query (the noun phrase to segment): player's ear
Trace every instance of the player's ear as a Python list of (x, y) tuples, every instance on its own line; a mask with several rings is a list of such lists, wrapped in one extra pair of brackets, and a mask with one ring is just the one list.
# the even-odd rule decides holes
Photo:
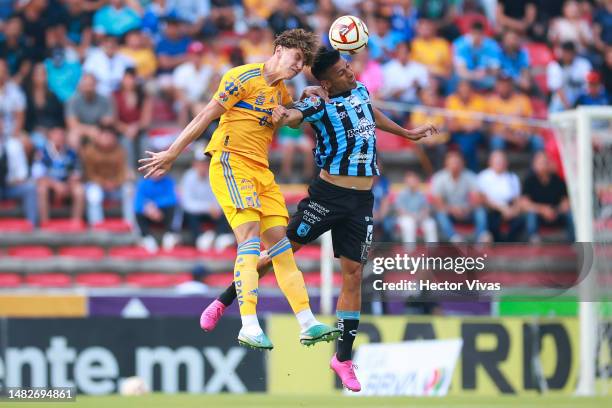
[(320, 83), (321, 87), (328, 92), (331, 86), (331, 82), (327, 80), (321, 80)]

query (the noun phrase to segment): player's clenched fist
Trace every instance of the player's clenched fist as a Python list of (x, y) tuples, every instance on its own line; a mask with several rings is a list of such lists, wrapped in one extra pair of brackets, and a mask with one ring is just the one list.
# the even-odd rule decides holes
[(272, 115), (272, 123), (275, 125), (279, 124), (283, 119), (287, 118), (289, 113), (287, 108), (281, 105), (279, 105), (273, 110)]

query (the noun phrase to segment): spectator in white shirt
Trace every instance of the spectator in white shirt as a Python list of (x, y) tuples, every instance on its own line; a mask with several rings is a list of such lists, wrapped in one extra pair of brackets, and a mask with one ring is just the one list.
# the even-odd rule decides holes
[(86, 59), (83, 68), (84, 72), (93, 74), (97, 80), (97, 92), (102, 95), (108, 97), (118, 88), (126, 69), (134, 66), (133, 61), (129, 58), (118, 52), (118, 38), (110, 35), (105, 35), (101, 42), (101, 48), (92, 51)]
[(28, 164), (24, 148), (22, 144), (18, 138), (10, 137), (8, 138), (0, 136), (0, 200), (9, 199), (20, 199), (23, 211), (27, 219), (35, 226), (38, 218), (37, 199), (37, 193), (36, 186), (32, 181), (28, 179)]
[[(193, 166), (184, 175), (180, 183), (180, 199), (186, 225), (192, 236), (192, 240), (199, 250), (209, 250), (215, 243), (215, 249), (220, 250), (234, 243), (233, 235), (211, 189), (208, 177), (209, 162), (201, 147), (195, 149)], [(202, 223), (214, 224), (214, 228), (202, 233)]]
[(17, 84), (10, 80), (7, 62), (3, 59), (0, 59), (0, 135), (7, 139), (14, 137), (21, 137), (22, 132), (24, 125), (26, 102), (25, 94)]
[[(478, 188), (483, 198), (484, 203), (487, 210), (487, 222), (489, 229), (495, 241), (515, 242), (519, 237), (523, 225), (523, 221), (520, 215), (520, 205), (519, 200), (521, 192), (520, 187), (520, 181), (518, 177), (515, 173), (509, 171), (506, 155), (503, 151), (498, 150), (491, 153), (489, 160), (489, 167), (481, 172), (478, 176), (477, 180)], [(502, 235), (501, 230), (503, 222), (508, 223), (509, 231), (507, 235)]]
[(195, 116), (204, 107), (205, 101), (209, 100), (208, 95), (216, 85), (212, 80), (215, 73), (213, 67), (205, 63), (204, 58), (205, 54), (209, 51), (202, 42), (197, 41), (190, 44), (187, 50), (188, 60), (177, 67), (173, 70), (172, 80), (175, 91), (176, 99), (180, 106), (179, 111), (179, 123), (184, 126), (189, 122), (190, 116)]
[(383, 69), (384, 83), (382, 93), (384, 99), (409, 103), (416, 103), (418, 100), (418, 90), (427, 86), (429, 82), (429, 76), (426, 65), (410, 60), (410, 47), (408, 43), (402, 42), (396, 47), (394, 59), (383, 65)]
[(592, 69), (591, 63), (583, 57), (577, 56), (576, 47), (573, 42), (566, 42), (561, 45), (560, 58), (556, 61), (551, 61), (547, 67), (547, 85), (552, 94), (551, 101), (549, 107), (549, 112), (557, 112), (572, 108), (581, 92), (585, 88), (587, 76)]

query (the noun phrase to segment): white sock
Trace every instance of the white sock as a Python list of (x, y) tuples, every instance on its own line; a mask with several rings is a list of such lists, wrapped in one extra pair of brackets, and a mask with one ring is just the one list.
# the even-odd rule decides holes
[(304, 331), (310, 328), (315, 325), (320, 324), (316, 319), (313, 314), (310, 308), (304, 310), (297, 313), (296, 316), (297, 319), (302, 331)]
[(241, 316), (242, 324), (242, 330), (247, 334), (255, 336), (260, 334), (264, 331), (261, 328), (256, 314), (252, 315), (245, 315)]

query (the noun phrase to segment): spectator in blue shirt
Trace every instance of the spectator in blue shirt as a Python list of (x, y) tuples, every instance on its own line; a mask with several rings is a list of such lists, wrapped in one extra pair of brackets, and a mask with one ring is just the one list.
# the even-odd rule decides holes
[(395, 31), (392, 29), (390, 17), (379, 14), (375, 18), (375, 29), (371, 31), (368, 44), (369, 52), (371, 58), (376, 60), (387, 61), (397, 45), (404, 40), (404, 36), (401, 32)]
[(529, 70), (529, 66), (530, 62), (527, 50), (521, 46), (522, 37), (515, 31), (509, 30), (503, 33), (500, 56), (500, 65), (503, 74), (512, 78), (513, 82), (525, 92), (528, 92), (532, 87), (532, 82)]
[(597, 71), (592, 71), (586, 76), (587, 87), (586, 91), (582, 92), (578, 97), (575, 104), (577, 106), (603, 106), (611, 104), (610, 98), (602, 84), (601, 76)]
[(136, 188), (134, 205), (136, 216), (136, 220), (140, 230), (142, 237), (141, 245), (150, 252), (156, 252), (158, 248), (157, 243), (150, 230), (153, 224), (162, 224), (165, 232), (163, 236), (162, 243), (164, 249), (171, 249), (176, 245), (178, 238), (172, 233), (173, 227), (174, 216), (178, 201), (174, 180), (170, 176), (166, 176), (141, 179)]
[(159, 73), (170, 73), (179, 65), (187, 60), (187, 49), (192, 40), (184, 33), (183, 23), (175, 14), (171, 14), (165, 17), (165, 28), (162, 36), (156, 47), (155, 51), (158, 57), (159, 69)]
[(68, 146), (64, 128), (56, 127), (48, 130), (46, 145), (36, 153), (35, 161), (32, 168), (32, 175), (37, 181), (39, 216), (40, 223), (43, 224), (49, 220), (49, 202), (52, 196), (57, 200), (70, 198), (72, 202), (72, 220), (79, 222), (82, 218), (84, 207), (84, 190), (81, 178), (80, 164), (77, 152)]
[(125, 5), (125, 0), (110, 0), (109, 4), (99, 9), (94, 15), (93, 27), (95, 32), (107, 35), (120, 36), (131, 30), (139, 28), (141, 24), (141, 18), (135, 10)]
[(458, 76), (462, 79), (467, 79), (472, 81), (479, 89), (490, 89), (494, 84), (497, 73), (500, 67), (500, 48), (496, 41), (486, 36), (482, 22), (476, 20), (473, 24), (469, 33), (460, 37), (453, 43), (454, 47), (454, 63)]
[(81, 65), (78, 58), (74, 59), (67, 58), (65, 50), (60, 47), (52, 51), (52, 56), (44, 61), (45, 66), (47, 73), (49, 88), (62, 102), (66, 102), (74, 95), (81, 77)]

